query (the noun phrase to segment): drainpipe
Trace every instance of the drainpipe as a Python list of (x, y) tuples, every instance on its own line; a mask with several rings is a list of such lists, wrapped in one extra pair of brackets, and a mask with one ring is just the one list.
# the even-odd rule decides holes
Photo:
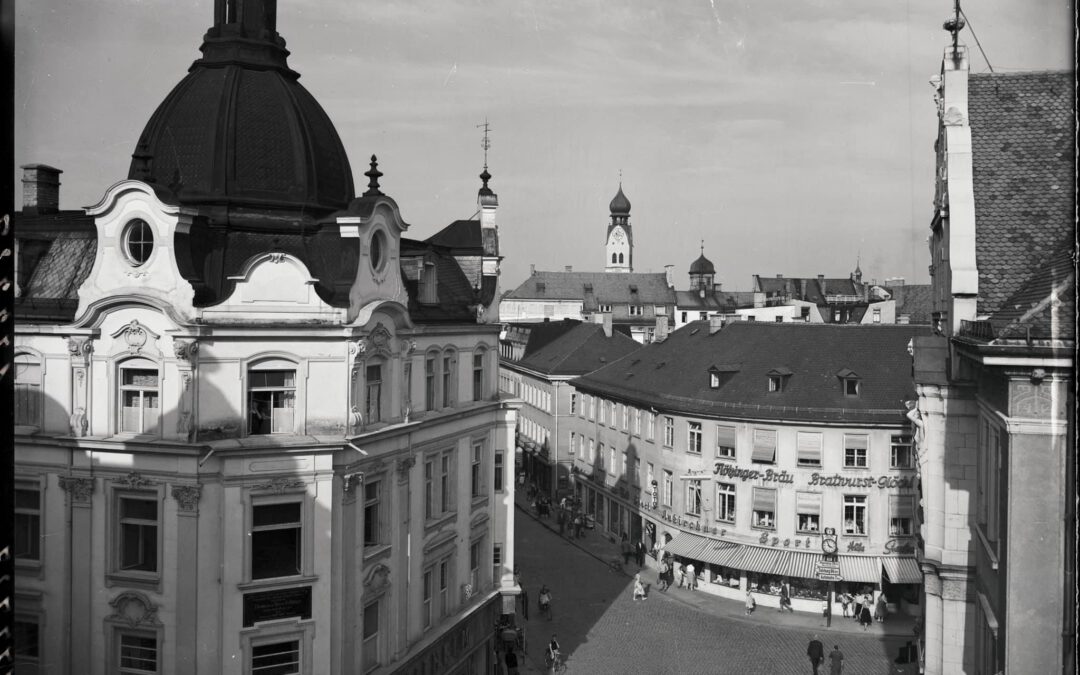
[(554, 409), (554, 441), (553, 445), (554, 453), (554, 476), (552, 500), (555, 501), (558, 495), (558, 485), (560, 456), (559, 447), (560, 443), (559, 430), (559, 381), (555, 380), (554, 385), (553, 403)]

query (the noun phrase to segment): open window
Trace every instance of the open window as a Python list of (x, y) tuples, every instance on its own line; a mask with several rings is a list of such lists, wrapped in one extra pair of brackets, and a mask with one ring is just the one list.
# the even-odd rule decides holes
[(119, 433), (146, 435), (156, 435), (159, 429), (161, 412), (160, 401), (160, 372), (157, 364), (146, 359), (136, 358), (123, 361), (119, 366), (119, 377), (120, 413), (118, 421)]
[(297, 367), (295, 363), (273, 358), (248, 367), (248, 397), (249, 435), (258, 435), (295, 433), (296, 387), (296, 379)]

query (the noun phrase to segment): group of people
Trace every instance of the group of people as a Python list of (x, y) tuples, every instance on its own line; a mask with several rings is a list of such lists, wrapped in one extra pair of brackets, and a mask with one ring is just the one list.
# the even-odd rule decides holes
[(860, 623), (864, 630), (868, 630), (873, 621), (884, 622), (887, 614), (887, 600), (884, 593), (879, 595), (876, 604), (870, 592), (854, 595), (844, 592), (839, 597), (844, 617), (851, 617)]
[(586, 523), (586, 517), (580, 507), (580, 500), (574, 497), (564, 497), (559, 501), (557, 517), (560, 535), (567, 535), (575, 539), (583, 537)]
[[(809, 644), (807, 650), (807, 654), (811, 662), (814, 675), (818, 675), (820, 667), (825, 659), (825, 648), (818, 635), (814, 635)], [(834, 645), (834, 650), (828, 654), (830, 665), (829, 675), (842, 675), (843, 671), (843, 664), (844, 656), (838, 645)]]
[(639, 568), (644, 567), (646, 553), (647, 549), (643, 542), (639, 541), (632, 544), (624, 531), (621, 536), (620, 548), (623, 558), (623, 565), (629, 565), (630, 559), (633, 558)]
[(658, 581), (657, 585), (659, 590), (665, 591), (677, 583), (678, 588), (686, 588), (690, 590), (697, 590), (698, 573), (692, 561), (684, 564), (674, 558), (670, 553), (663, 552), (658, 568)]

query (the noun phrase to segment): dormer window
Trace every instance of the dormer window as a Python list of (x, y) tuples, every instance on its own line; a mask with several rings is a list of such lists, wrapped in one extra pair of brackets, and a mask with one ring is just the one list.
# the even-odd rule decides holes
[(598, 304), (598, 312), (603, 313), (611, 313), (613, 307), (609, 304)]
[(709, 371), (710, 384), (710, 388), (715, 389), (719, 388), (720, 384), (720, 373), (714, 370)]
[(711, 366), (708, 370), (710, 386), (711, 389), (717, 389), (735, 373), (739, 371), (739, 366), (736, 364), (721, 364)]
[(768, 392), (780, 392), (784, 391), (787, 379), (794, 373), (786, 367), (780, 367), (771, 370), (766, 374), (768, 378)]
[(843, 369), (837, 373), (837, 377), (841, 380), (842, 391), (845, 396), (858, 396), (861, 390), (860, 381), (861, 379), (857, 373), (849, 369)]
[(536, 285), (537, 293), (540, 294), (544, 294), (546, 291), (546, 284), (543, 282), (538, 282)]

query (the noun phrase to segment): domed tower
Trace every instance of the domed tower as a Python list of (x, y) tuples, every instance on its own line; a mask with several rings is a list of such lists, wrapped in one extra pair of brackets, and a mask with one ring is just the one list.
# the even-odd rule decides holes
[(703, 242), (701, 248), (701, 255), (691, 265), (689, 271), (691, 290), (697, 291), (701, 294), (712, 292), (714, 288), (715, 268), (712, 262), (705, 257), (703, 253)]
[(345, 301), (340, 292), (351, 261), (343, 261), (335, 233), (320, 232), (319, 224), (331, 214), (348, 206), (355, 193), (349, 159), (331, 120), (313, 96), (298, 82), (299, 74), (288, 66), (285, 41), (276, 30), (276, 0), (215, 0), (213, 25), (206, 33), (200, 48), (202, 55), (156, 109), (138, 139), (127, 177), (167, 189), (176, 202), (198, 214), (187, 231), (176, 234), (176, 256), (181, 272), (196, 289), (195, 305), (210, 305), (226, 296), (239, 264), (258, 251), (283, 251), (301, 258), (317, 280), (318, 295), (335, 306)]
[(631, 227), (629, 223), (629, 216), (631, 204), (624, 194), (620, 182), (618, 192), (609, 204), (610, 220), (607, 230), (605, 272), (632, 272), (632, 251), (633, 245)]

